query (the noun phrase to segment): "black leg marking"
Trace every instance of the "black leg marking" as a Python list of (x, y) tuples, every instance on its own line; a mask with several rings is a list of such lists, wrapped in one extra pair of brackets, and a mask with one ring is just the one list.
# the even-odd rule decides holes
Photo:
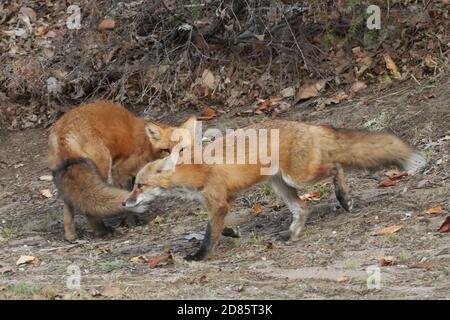
[(208, 222), (204, 238), (200, 247), (200, 248), (195, 254), (186, 256), (184, 260), (191, 261), (196, 261), (205, 260), (209, 255), (212, 249), (211, 232), (211, 226), (210, 222)]
[(232, 227), (225, 227), (223, 231), (222, 230), (222, 235), (228, 237), (236, 238), (240, 238), (240, 231), (238, 226), (234, 228)]

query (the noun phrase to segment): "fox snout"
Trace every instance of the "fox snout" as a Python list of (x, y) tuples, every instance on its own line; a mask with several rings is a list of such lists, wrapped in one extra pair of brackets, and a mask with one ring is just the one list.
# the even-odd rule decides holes
[(126, 208), (132, 208), (136, 206), (137, 204), (137, 198), (134, 196), (132, 196), (126, 199), (126, 200), (122, 202), (122, 206), (124, 206)]

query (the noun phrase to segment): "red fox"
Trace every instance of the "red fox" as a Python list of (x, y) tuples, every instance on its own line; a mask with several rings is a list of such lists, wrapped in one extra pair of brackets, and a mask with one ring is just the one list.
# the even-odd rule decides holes
[[(133, 189), (123, 205), (129, 209), (145, 204), (157, 197), (166, 195), (195, 196), (205, 204), (209, 212), (209, 220), (201, 247), (194, 255), (186, 256), (188, 260), (205, 260), (212, 254), (224, 228), (224, 219), (228, 212), (231, 202), (236, 194), (258, 183), (269, 182), (275, 191), (284, 201), (293, 215), (293, 220), (289, 228), (291, 241), (297, 240), (308, 217), (308, 205), (298, 197), (297, 190), (303, 185), (313, 183), (332, 176), (337, 199), (347, 211), (352, 210), (352, 202), (348, 194), (349, 190), (344, 178), (344, 168), (374, 168), (391, 165), (396, 165), (412, 173), (416, 172), (426, 164), (424, 158), (412, 148), (397, 137), (386, 133), (375, 133), (357, 130), (339, 129), (328, 126), (281, 120), (274, 120), (247, 127), (243, 132), (250, 130), (265, 131), (271, 136), (278, 135), (279, 151), (277, 170), (267, 174), (262, 174), (263, 162), (250, 163), (249, 159), (258, 147), (250, 143), (249, 139), (245, 140), (245, 160), (243, 164), (235, 163), (209, 164), (179, 163), (179, 154), (172, 152), (171, 156), (149, 163), (138, 172)], [(228, 146), (226, 141), (232, 141), (228, 135), (213, 142), (206, 147), (218, 147), (216, 151), (223, 147), (224, 152), (237, 151), (235, 146)], [(265, 147), (258, 143), (259, 148), (270, 150), (275, 142), (270, 137)]]
[[(112, 231), (103, 223), (102, 216), (111, 215), (128, 211), (141, 212), (146, 210), (146, 206), (125, 210), (121, 204), (131, 189), (133, 184), (132, 180), (140, 168), (150, 161), (159, 158), (169, 151), (173, 145), (170, 138), (173, 130), (177, 128), (136, 117), (122, 106), (111, 102), (97, 101), (73, 109), (62, 116), (53, 126), (50, 131), (48, 147), (48, 166), (52, 171), (55, 184), (64, 201), (64, 218), (65, 238), (72, 242), (76, 237), (74, 227), (74, 208), (84, 212), (90, 225), (98, 235), (104, 235)], [(188, 128), (193, 119), (185, 122), (180, 128)]]

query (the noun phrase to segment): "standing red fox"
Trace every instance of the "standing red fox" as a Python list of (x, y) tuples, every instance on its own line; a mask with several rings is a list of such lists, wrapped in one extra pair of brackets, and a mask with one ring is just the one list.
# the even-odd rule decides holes
[[(170, 139), (172, 132), (176, 127), (169, 126), (137, 117), (120, 105), (104, 101), (97, 101), (73, 109), (62, 116), (50, 130), (48, 149), (48, 164), (53, 173), (55, 185), (64, 200), (64, 220), (65, 236), (67, 240), (72, 241), (76, 238), (74, 227), (74, 208), (84, 212), (90, 225), (98, 235), (104, 235), (110, 231), (101, 220), (103, 216), (121, 213), (128, 211), (139, 212), (145, 211), (147, 207), (137, 207), (130, 210), (124, 210), (122, 203), (132, 186), (132, 180), (141, 167), (150, 161), (161, 157), (161, 153), (170, 149), (173, 144)], [(193, 119), (185, 122), (180, 128), (189, 126)]]
[[(424, 166), (425, 162), (421, 155), (394, 135), (347, 129), (336, 129), (330, 126), (313, 125), (299, 122), (278, 120), (265, 122), (245, 128), (242, 132), (255, 131), (260, 133), (264, 131), (270, 134), (265, 147), (261, 145), (261, 135), (255, 134), (259, 141), (251, 145), (250, 139), (245, 139), (245, 162), (241, 164), (237, 163), (205, 164), (179, 163), (178, 155), (174, 151), (171, 156), (148, 164), (137, 173), (133, 190), (124, 203), (125, 207), (131, 209), (149, 202), (157, 196), (168, 195), (194, 195), (204, 202), (209, 211), (209, 220), (203, 242), (198, 252), (186, 258), (196, 260), (207, 259), (214, 250), (224, 227), (224, 220), (235, 194), (261, 182), (269, 182), (275, 191), (284, 201), (293, 215), (293, 220), (289, 228), (291, 240), (297, 240), (308, 217), (309, 212), (307, 204), (298, 198), (297, 191), (302, 185), (314, 183), (328, 177), (333, 177), (336, 197), (346, 210), (351, 210), (352, 202), (348, 194), (349, 189), (345, 181), (343, 168), (374, 168), (392, 165), (396, 165), (412, 173)], [(275, 143), (279, 144), (276, 170), (266, 174), (262, 174), (263, 165), (261, 159), (251, 164), (249, 160), (257, 151), (258, 146), (266, 155)], [(228, 141), (233, 141), (234, 137), (229, 135), (214, 141), (208, 146), (209, 150), (222, 150), (226, 153), (232, 151), (240, 151), (233, 145), (227, 145)], [(279, 139), (274, 142), (275, 133)]]

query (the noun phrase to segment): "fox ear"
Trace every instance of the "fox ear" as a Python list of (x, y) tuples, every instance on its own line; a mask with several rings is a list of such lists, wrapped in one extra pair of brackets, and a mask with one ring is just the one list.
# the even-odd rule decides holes
[(172, 171), (174, 170), (176, 166), (178, 161), (179, 155), (177, 152), (173, 152), (165, 161), (162, 168), (162, 171)]
[(153, 122), (150, 122), (146, 125), (145, 130), (151, 142), (152, 141), (157, 141), (161, 139), (161, 129), (162, 129), (158, 124)]

